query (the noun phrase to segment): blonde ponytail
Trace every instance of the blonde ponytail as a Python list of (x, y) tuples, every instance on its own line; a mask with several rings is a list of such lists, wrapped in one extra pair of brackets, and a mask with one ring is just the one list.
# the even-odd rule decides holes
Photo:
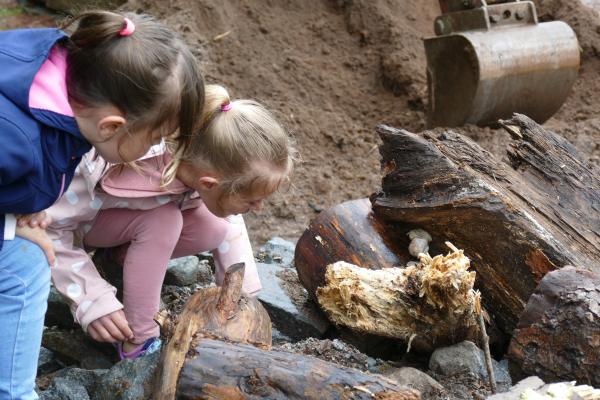
[[(259, 186), (258, 190), (272, 191), (278, 188), (283, 180), (287, 180), (292, 170), (295, 157), (295, 152), (288, 134), (272, 115), (260, 104), (252, 100), (231, 100), (228, 92), (224, 87), (217, 85), (207, 85), (205, 89), (205, 104), (201, 115), (200, 130), (186, 151), (175, 152), (173, 156), (174, 163), (184, 161), (210, 168), (221, 175), (220, 185), (225, 193), (232, 194), (236, 192), (252, 190)], [(174, 177), (176, 168), (173, 163), (165, 173), (165, 183)], [(264, 168), (256, 168), (259, 163)]]

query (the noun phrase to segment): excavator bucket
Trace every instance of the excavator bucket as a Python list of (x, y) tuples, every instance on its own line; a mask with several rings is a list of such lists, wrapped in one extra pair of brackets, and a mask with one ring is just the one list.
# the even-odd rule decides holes
[(434, 25), (437, 37), (425, 39), (429, 100), (427, 120), (429, 127), (442, 126), (459, 126), (467, 124), (485, 125), (510, 116), (515, 112), (525, 114), (539, 123), (546, 121), (558, 110), (565, 100), (577, 76), (580, 60), (580, 50), (575, 33), (566, 23), (558, 21), (538, 23), (535, 7), (531, 1), (504, 2), (491, 5), (482, 0), (473, 5), (477, 0), (440, 0), (443, 14), (437, 18)]

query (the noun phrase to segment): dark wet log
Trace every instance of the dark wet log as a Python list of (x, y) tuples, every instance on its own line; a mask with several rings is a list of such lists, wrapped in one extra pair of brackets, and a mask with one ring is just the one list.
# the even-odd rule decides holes
[(376, 399), (415, 400), (421, 398), (417, 391), (402, 386), (380, 375), (366, 374), (354, 369), (342, 367), (308, 356), (280, 351), (265, 351), (246, 344), (235, 344), (204, 338), (198, 338), (194, 346), (193, 356), (188, 359), (182, 370), (178, 385), (177, 398), (182, 400), (201, 399), (227, 400), (266, 399), (272, 400), (295, 399), (317, 400), (328, 399)]
[(568, 266), (550, 273), (545, 276), (527, 304), (514, 333), (508, 352), (509, 364), (512, 376), (518, 379), (530, 375), (536, 375), (547, 382), (577, 380), (578, 384), (588, 384), (596, 387), (600, 386), (600, 274)]
[(196, 335), (215, 337), (238, 342), (251, 343), (268, 349), (271, 345), (271, 322), (268, 314), (257, 299), (244, 296), (241, 292), (241, 288), (244, 272), (244, 263), (239, 263), (229, 268), (225, 275), (222, 287), (209, 288), (200, 290), (190, 297), (179, 317), (172, 336), (163, 350), (155, 379), (154, 400), (170, 400), (175, 399), (176, 388), (180, 370), (188, 361), (192, 338)]
[(416, 225), (428, 231), (436, 239), (448, 240), (466, 252), (477, 272), (476, 286), (481, 289), (484, 305), (505, 332), (511, 332), (529, 297), (545, 274), (564, 265), (573, 265), (600, 272), (600, 172), (581, 160), (573, 146), (562, 138), (544, 129), (525, 116), (516, 115), (512, 120), (503, 122), (503, 126), (514, 137), (507, 154), (511, 164), (502, 163), (471, 140), (451, 130), (427, 131), (419, 135), (385, 126), (377, 127), (384, 144), (380, 146), (383, 173), (382, 192), (372, 197), (373, 209), (376, 215), (384, 220)]
[(407, 251), (409, 240), (406, 234), (410, 228), (405, 227), (401, 228), (374, 218), (368, 198), (346, 202), (335, 206), (320, 213), (310, 224), (297, 243), (295, 254), (295, 266), (298, 272), (299, 280), (313, 298), (317, 288), (325, 283), (325, 272), (327, 265), (339, 261), (345, 261), (364, 268), (377, 269), (403, 265), (412, 258)]

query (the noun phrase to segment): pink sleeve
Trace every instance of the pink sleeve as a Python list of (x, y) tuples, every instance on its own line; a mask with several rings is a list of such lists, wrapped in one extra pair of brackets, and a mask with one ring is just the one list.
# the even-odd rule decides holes
[(246, 266), (245, 271), (242, 289), (248, 295), (255, 296), (262, 289), (252, 249), (244, 221), (242, 215), (236, 215), (228, 218), (230, 224), (224, 241), (212, 252), (215, 262), (217, 284), (221, 284), (224, 276), (225, 266), (230, 266), (235, 263), (244, 262)]
[(69, 301), (75, 321), (79, 323), (86, 332), (89, 324), (98, 318), (123, 308), (122, 304), (116, 299), (116, 289), (101, 277), (91, 259), (84, 249), (78, 248), (73, 245), (73, 232), (69, 230), (49, 230), (50, 237), (52, 238), (57, 259), (56, 265), (51, 268), (52, 281), (57, 290)]

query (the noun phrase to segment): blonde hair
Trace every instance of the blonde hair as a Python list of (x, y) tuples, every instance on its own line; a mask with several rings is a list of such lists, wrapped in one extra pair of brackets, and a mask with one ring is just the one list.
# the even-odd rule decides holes
[(288, 180), (293, 168), (296, 152), (287, 133), (270, 112), (254, 100), (231, 100), (228, 92), (224, 87), (217, 85), (206, 85), (205, 90), (205, 103), (201, 116), (200, 129), (187, 148), (176, 148), (173, 154), (173, 162), (163, 173), (163, 185), (168, 185), (174, 178), (180, 162), (184, 161), (213, 170), (221, 176), (220, 185), (223, 194), (228, 195), (260, 190), (270, 193), (278, 189), (282, 183)]

